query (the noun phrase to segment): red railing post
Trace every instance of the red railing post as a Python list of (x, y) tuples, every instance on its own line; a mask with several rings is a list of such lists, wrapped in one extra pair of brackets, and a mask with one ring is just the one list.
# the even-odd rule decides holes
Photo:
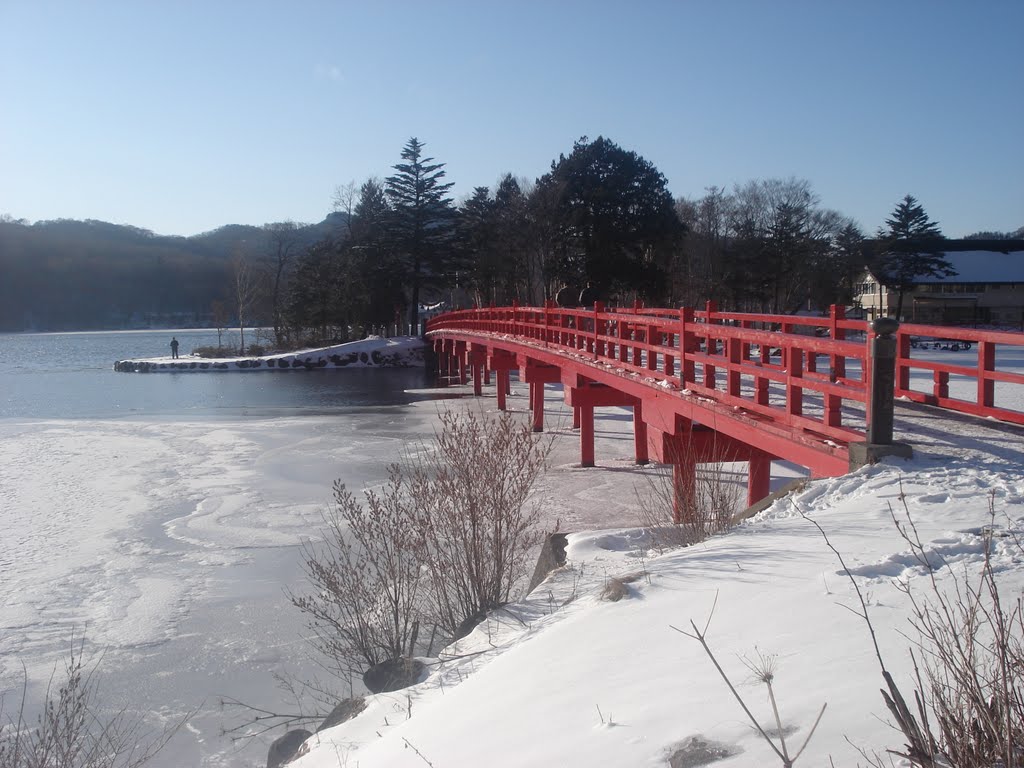
[(602, 301), (595, 301), (594, 307), (593, 336), (591, 351), (595, 360), (602, 356), (604, 352), (604, 343), (603, 339), (604, 331), (604, 320), (600, 318), (604, 310), (604, 305)]
[(628, 348), (625, 342), (629, 337), (629, 321), (625, 314), (620, 314), (618, 322), (618, 358), (621, 363), (627, 363), (628, 359)]
[(994, 342), (984, 341), (979, 341), (977, 377), (977, 389), (978, 405), (988, 408), (994, 407), (995, 382), (987, 375), (995, 370), (995, 356), (996, 350)]
[(656, 326), (652, 323), (647, 326), (646, 332), (648, 349), (647, 350), (647, 370), (653, 372), (658, 370), (658, 354), (655, 350), (655, 346), (660, 346), (661, 342), (661, 335)]
[(679, 309), (681, 329), (679, 334), (680, 342), (680, 389), (687, 389), (689, 384), (695, 380), (695, 366), (692, 355), (696, 348), (696, 336), (693, 331), (695, 319), (695, 313), (693, 307), (684, 307)]
[[(675, 376), (675, 365), (676, 355), (671, 352), (666, 352), (664, 356), (664, 370), (666, 377), (671, 378)], [(665, 345), (671, 350), (676, 350), (676, 332), (669, 326), (668, 332), (664, 334)]]
[(796, 347), (783, 347), (783, 353), (789, 358), (789, 364), (786, 370), (787, 375), (786, 382), (786, 395), (787, 413), (796, 416), (802, 415), (803, 395), (803, 350)]
[(741, 393), (741, 374), (739, 368), (742, 358), (742, 340), (734, 337), (731, 337), (726, 340), (726, 348), (729, 364), (726, 377), (728, 394), (739, 397)]
[(911, 357), (911, 335), (900, 329), (896, 335), (897, 342), (895, 370), (895, 390), (901, 393), (910, 389), (910, 368), (909, 361)]
[[(715, 389), (716, 385), (716, 368), (713, 364), (705, 363), (703, 370), (703, 385), (709, 389)], [(717, 312), (717, 303), (713, 301), (707, 301), (705, 306), (706, 308), (706, 316), (705, 320), (707, 328), (716, 323), (713, 320), (714, 313)], [(706, 333), (705, 336), (705, 355), (710, 356), (717, 353), (717, 339)]]
[[(824, 396), (824, 422), (829, 426), (840, 426), (842, 422), (842, 400), (840, 396), (829, 393)], [(830, 339), (833, 344), (837, 341), (837, 333), (841, 332), (838, 325), (839, 321), (845, 317), (845, 307), (833, 304), (830, 308), (829, 319), (829, 333)], [(845, 357), (833, 353), (829, 357), (829, 381), (836, 384), (840, 378), (845, 376)]]

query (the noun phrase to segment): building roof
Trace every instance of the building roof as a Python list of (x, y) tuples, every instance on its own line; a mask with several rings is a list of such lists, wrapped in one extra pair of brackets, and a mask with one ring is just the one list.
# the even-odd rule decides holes
[(1024, 250), (1017, 250), (1004, 253), (992, 250), (966, 250), (964, 251), (946, 251), (943, 255), (956, 271), (956, 275), (946, 278), (938, 278), (931, 276), (922, 276), (914, 281), (920, 284), (953, 283), (1024, 283)]
[[(969, 240), (942, 240), (942, 255), (956, 271), (955, 275), (944, 278), (922, 275), (913, 281), (917, 284), (1024, 284), (1024, 240)], [(885, 277), (868, 268), (867, 273), (879, 283), (887, 284)]]

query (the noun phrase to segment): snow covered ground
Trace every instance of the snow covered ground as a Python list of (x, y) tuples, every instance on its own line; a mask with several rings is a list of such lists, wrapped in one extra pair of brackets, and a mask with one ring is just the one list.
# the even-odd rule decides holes
[[(850, 581), (808, 516), (819, 524), (845, 559), (865, 594), (885, 661), (909, 695), (908, 604), (897, 583), (924, 590), (925, 574), (894, 527), (891, 515), (904, 516), (904, 500), (925, 545), (940, 563), (939, 580), (977, 571), (983, 558), (982, 531), (994, 506), (997, 525), (1024, 534), (1024, 431), (901, 403), (897, 408), (897, 436), (914, 444), (914, 459), (891, 459), (842, 478), (815, 480), (731, 532), (691, 548), (658, 555), (640, 530), (625, 524), (635, 512), (631, 481), (638, 474), (612, 445), (629, 438), (629, 423), (612, 414), (600, 422), (606, 449), (598, 448), (598, 469), (581, 471), (564, 452), (543, 484), (553, 509), (581, 513), (562, 524), (569, 532), (589, 528), (586, 511), (607, 509), (619, 528), (571, 534), (568, 566), (554, 574), (525, 600), (505, 609), (431, 663), (429, 679), (411, 689), (368, 697), (369, 707), (353, 720), (312, 737), (313, 749), (294, 764), (301, 768), (459, 766), (665, 766), (672, 752), (688, 742), (722, 755), (716, 767), (781, 764), (747, 720), (699, 644), (674, 629), (708, 625), (708, 643), (761, 722), (769, 728), (772, 718), (765, 691), (743, 662), (776, 656), (775, 689), (791, 753), (804, 740), (823, 705), (828, 706), (798, 766), (863, 766), (860, 748), (870, 753), (904, 746), (899, 733), (891, 727), (879, 690), (883, 683), (865, 623), (850, 610), (859, 607)], [(1024, 554), (1013, 538), (996, 538), (992, 560), (1008, 597), (1019, 596), (1024, 585)], [(604, 602), (599, 594), (611, 578), (628, 578), (626, 599)], [(786, 468), (775, 465), (775, 484)]]

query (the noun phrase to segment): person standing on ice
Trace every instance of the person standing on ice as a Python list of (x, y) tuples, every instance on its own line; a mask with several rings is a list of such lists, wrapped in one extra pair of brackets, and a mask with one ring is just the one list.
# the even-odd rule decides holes
[(173, 336), (170, 345), (172, 355), (172, 359), (178, 359), (179, 355), (178, 353), (179, 345), (178, 340)]

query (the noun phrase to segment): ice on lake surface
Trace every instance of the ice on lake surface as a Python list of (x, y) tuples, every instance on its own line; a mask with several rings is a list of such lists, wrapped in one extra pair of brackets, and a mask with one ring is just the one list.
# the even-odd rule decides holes
[[(25, 667), (37, 695), (76, 637), (85, 637), (87, 651), (102, 656), (101, 693), (103, 704), (149, 714), (151, 726), (172, 721), (197, 707), (201, 709), (156, 766), (250, 764), (265, 758), (265, 743), (236, 746), (218, 735), (226, 721), (218, 700), (225, 695), (256, 704), (274, 704), (283, 698), (272, 677), (276, 672), (311, 673), (300, 614), (289, 605), (283, 589), (301, 584), (298, 543), (315, 534), (336, 478), (358, 489), (381, 482), (387, 465), (410, 439), (430, 436), (438, 404), (405, 390), (425, 387), (424, 370), (356, 370), (232, 376), (145, 375), (114, 373), (111, 362), (130, 353), (163, 354), (171, 332), (144, 334), (52, 334), (0, 336), (0, 613), (0, 690), (17, 696)], [(202, 332), (175, 332), (186, 349), (203, 337)]]

